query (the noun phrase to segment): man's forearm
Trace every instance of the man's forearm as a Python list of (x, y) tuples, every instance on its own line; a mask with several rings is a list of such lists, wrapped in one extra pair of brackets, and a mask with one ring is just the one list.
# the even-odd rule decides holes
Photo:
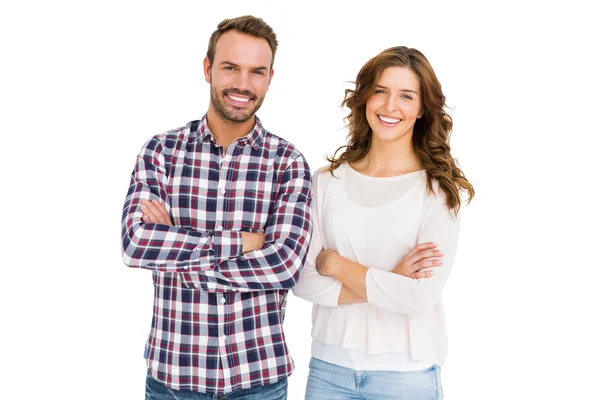
[(242, 253), (246, 253), (251, 251), (258, 250), (262, 248), (264, 244), (264, 237), (265, 239), (264, 233), (260, 233), (242, 232), (242, 242), (243, 244)]

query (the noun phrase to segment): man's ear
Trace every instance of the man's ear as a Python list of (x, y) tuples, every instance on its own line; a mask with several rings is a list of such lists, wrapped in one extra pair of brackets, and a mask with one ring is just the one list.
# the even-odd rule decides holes
[(269, 74), (269, 87), (270, 85), (274, 74), (274, 70), (272, 68)]
[(211, 75), (210, 71), (211, 67), (210, 62), (207, 57), (205, 57), (203, 63), (203, 68), (206, 82), (210, 84), (211, 82)]

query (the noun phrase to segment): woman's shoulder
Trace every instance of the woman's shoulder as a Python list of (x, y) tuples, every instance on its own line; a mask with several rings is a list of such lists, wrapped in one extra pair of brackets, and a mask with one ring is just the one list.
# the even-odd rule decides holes
[(443, 192), (437, 179), (429, 177), (425, 170), (419, 177), (419, 178), (415, 184), (418, 188), (417, 192), (421, 193), (425, 205), (432, 205), (438, 203), (445, 203), (445, 196)]
[(448, 208), (447, 201), (447, 195), (444, 191), (438, 180), (434, 178), (431, 179), (431, 191), (427, 185), (427, 176), (425, 176), (425, 189), (426, 193), (425, 195), (424, 210), (426, 214), (431, 212), (435, 213), (454, 214), (454, 212)]
[(322, 184), (327, 184), (333, 179), (342, 177), (345, 169), (349, 165), (346, 163), (342, 163), (336, 170), (331, 171), (329, 164), (321, 167), (316, 170), (313, 174), (312, 181), (313, 179), (313, 185), (315, 185), (319, 182)]
[(331, 185), (330, 185), (333, 181), (343, 177), (346, 164), (346, 162), (332, 172), (330, 169), (330, 165), (326, 165), (319, 168), (315, 171), (312, 178), (312, 182), (313, 194), (321, 198), (325, 198), (324, 197)]

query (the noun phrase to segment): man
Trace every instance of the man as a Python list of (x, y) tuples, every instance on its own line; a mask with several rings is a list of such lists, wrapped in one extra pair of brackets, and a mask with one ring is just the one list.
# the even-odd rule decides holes
[(255, 114), (260, 107), (273, 76), (273, 63), (277, 45), (276, 34), (263, 20), (250, 15), (222, 21), (211, 37), (203, 70), (211, 89), (211, 100), (207, 114), (200, 121), (192, 121), (185, 126), (153, 137), (140, 151), (123, 210), (122, 231), (123, 259), (128, 266), (152, 270), (155, 289), (152, 325), (145, 352), (148, 369), (146, 399), (164, 398), (207, 399), (234, 392), (236, 400), (258, 395), (276, 399), (287, 397), (287, 379), (294, 367), (286, 345), (282, 327), (288, 290), (295, 285), (305, 258), (312, 230), (310, 219), (310, 171), (302, 154), (291, 144), (265, 130)]

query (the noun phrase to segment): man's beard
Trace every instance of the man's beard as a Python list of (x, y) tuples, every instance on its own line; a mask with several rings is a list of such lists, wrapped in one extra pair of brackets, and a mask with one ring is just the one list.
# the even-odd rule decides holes
[[(261, 107), (264, 97), (258, 98), (254, 93), (247, 91), (240, 91), (236, 89), (227, 89), (220, 93), (211, 85), (211, 102), (217, 112), (224, 120), (232, 122), (241, 123), (248, 121), (257, 111)], [(248, 97), (249, 99), (255, 103), (254, 109), (241, 109), (229, 104), (225, 98), (226, 94), (236, 94)]]

